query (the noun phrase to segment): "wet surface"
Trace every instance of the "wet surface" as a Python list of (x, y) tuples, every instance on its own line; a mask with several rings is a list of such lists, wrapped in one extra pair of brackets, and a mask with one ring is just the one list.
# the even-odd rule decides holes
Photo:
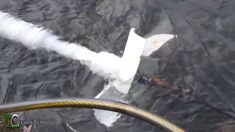
[[(0, 0), (0, 9), (24, 20), (44, 27), (53, 30), (55, 34), (62, 36), (64, 40), (80, 43), (96, 52), (101, 51), (108, 51), (120, 56), (124, 48), (130, 27), (136, 27), (137, 33), (143, 36), (149, 36), (156, 33), (171, 33), (177, 35), (177, 38), (165, 45), (156, 53), (151, 56), (153, 58), (143, 58), (137, 76), (150, 76), (158, 75), (166, 80), (173, 86), (178, 86), (183, 90), (173, 90), (170, 86), (166, 88), (162, 85), (156, 85), (139, 82), (137, 78), (133, 83), (129, 96), (132, 104), (157, 114), (184, 128), (186, 131), (195, 132), (230, 132), (234, 130), (235, 104), (235, 61), (234, 63), (235, 54), (234, 35), (235, 31), (234, 20), (235, 20), (234, 11), (235, 2), (232, 0), (190, 0), (186, 1), (182, 0), (138, 0), (134, 1), (120, 0), (91, 0), (87, 1), (83, 0), (24, 0), (20, 1), (10, 0)], [(52, 98), (73, 97), (92, 98), (102, 89), (105, 82), (102, 78), (92, 74), (87, 67), (80, 65), (79, 61), (74, 61), (54, 53), (41, 50), (30, 50), (17, 43), (1, 38), (0, 41), (0, 98), (1, 104), (31, 100), (35, 100)], [(70, 132), (72, 128), (78, 131), (94, 131), (99, 132), (111, 131), (115, 132), (120, 131), (144, 131), (148, 132), (163, 131), (166, 129), (154, 127), (136, 119), (126, 116), (122, 116), (114, 126), (110, 128), (106, 128), (97, 121), (94, 117), (91, 110), (81, 109), (49, 109), (47, 110), (33, 111), (19, 113), (25, 118), (29, 119), (34, 119), (38, 118), (43, 119), (54, 120), (56, 123), (47, 127), (33, 127), (33, 131), (66, 131)]]

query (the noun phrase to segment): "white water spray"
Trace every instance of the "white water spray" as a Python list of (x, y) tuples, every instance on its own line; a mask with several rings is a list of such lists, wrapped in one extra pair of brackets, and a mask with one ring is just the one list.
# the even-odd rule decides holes
[(107, 52), (103, 52), (97, 53), (90, 50), (85, 47), (79, 45), (74, 43), (70, 43), (60, 40), (58, 36), (53, 35), (51, 31), (41, 28), (43, 27), (33, 25), (33, 24), (25, 22), (14, 17), (6, 13), (4, 13), (0, 11), (0, 36), (1, 36), (14, 41), (19, 42), (27, 47), (31, 49), (45, 49), (49, 51), (54, 51), (62, 55), (75, 60), (78, 60), (83, 64), (89, 67), (93, 72), (94, 73), (100, 75), (105, 78), (117, 78), (118, 74), (118, 67), (120, 63), (121, 58), (113, 54)]
[[(45, 49), (49, 51), (54, 51), (64, 56), (75, 60), (79, 60), (83, 64), (89, 67), (92, 72), (110, 80), (110, 83), (104, 87), (104, 88), (95, 98), (101, 98), (124, 102), (128, 103), (121, 96), (128, 93), (133, 79), (136, 73), (140, 60), (140, 55), (147, 56), (157, 50), (166, 42), (175, 36), (169, 34), (165, 34), (155, 35), (149, 38), (145, 39), (141, 37), (134, 33), (134, 29), (131, 30), (129, 36), (123, 57), (119, 57), (113, 54), (106, 52), (101, 52), (97, 53), (90, 50), (89, 49), (78, 44), (66, 42), (59, 39), (59, 37), (55, 35), (50, 31), (42, 28), (42, 27), (31, 24), (18, 19), (6, 13), (0, 12), (0, 36), (4, 37), (11, 40), (22, 43), (22, 44), (31, 49)], [(120, 114), (105, 111), (95, 110), (95, 116), (99, 121), (107, 126), (112, 126), (115, 121), (120, 117)]]

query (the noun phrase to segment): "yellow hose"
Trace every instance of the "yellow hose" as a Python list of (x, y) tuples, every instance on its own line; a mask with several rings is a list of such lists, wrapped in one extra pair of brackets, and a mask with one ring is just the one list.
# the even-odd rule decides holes
[(184, 132), (184, 130), (171, 123), (164, 119), (156, 115), (152, 114), (148, 112), (132, 106), (122, 103), (110, 101), (97, 99), (50, 99), (52, 100), (47, 100), (33, 101), (18, 103), (12, 104), (0, 105), (0, 115), (6, 113), (22, 111), (29, 110), (45, 108), (62, 107), (71, 107), (90, 108), (108, 110), (114, 111), (133, 116), (140, 119), (145, 121), (154, 125), (160, 125), (172, 131), (173, 132)]

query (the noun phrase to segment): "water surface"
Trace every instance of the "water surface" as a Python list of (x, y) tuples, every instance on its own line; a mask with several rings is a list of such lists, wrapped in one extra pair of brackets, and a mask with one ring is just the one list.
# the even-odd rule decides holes
[[(64, 40), (80, 43), (92, 50), (97, 52), (102, 51), (108, 51), (120, 56), (122, 55), (129, 31), (131, 27), (136, 28), (138, 34), (147, 37), (153, 34), (160, 33), (171, 33), (177, 35), (177, 39), (172, 40), (161, 48), (158, 52), (153, 54), (150, 58), (143, 58), (137, 74), (137, 76), (148, 76), (159, 75), (181, 89), (177, 91), (170, 87), (166, 88), (160, 86), (143, 83), (137, 79), (134, 81), (129, 95), (132, 104), (145, 109), (161, 116), (182, 127), (187, 131), (192, 132), (230, 132), (234, 130), (235, 116), (235, 60), (234, 62), (235, 52), (234, 38), (235, 28), (234, 24), (235, 20), (234, 11), (235, 1), (231, 0), (190, 0), (186, 1), (182, 0), (91, 0), (24, 0), (20, 1), (10, 0), (0, 0), (0, 9), (29, 22), (40, 25), (53, 31), (57, 35), (62, 36)], [(1, 104), (31, 100), (54, 98), (72, 97), (91, 98), (98, 94), (105, 84), (105, 80), (98, 76), (93, 74), (88, 68), (82, 65), (77, 61), (70, 60), (53, 52), (49, 52), (41, 50), (29, 50), (18, 43), (2, 38), (0, 40), (0, 98)], [(101, 124), (94, 118), (92, 110), (84, 109), (47, 109), (19, 113), (27, 120), (36, 119), (46, 119), (55, 121), (54, 125), (44, 126), (34, 126), (33, 131), (37, 132), (42, 131), (53, 131), (70, 132), (72, 128), (78, 131), (95, 132), (104, 132), (109, 131), (116, 132), (121, 131), (126, 132), (133, 131), (148, 132), (167, 131), (161, 127), (157, 128), (129, 116), (123, 116), (117, 121), (113, 127), (107, 128)]]

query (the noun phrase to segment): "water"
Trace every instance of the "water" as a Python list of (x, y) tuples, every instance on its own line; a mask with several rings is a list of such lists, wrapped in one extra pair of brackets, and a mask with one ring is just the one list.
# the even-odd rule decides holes
[[(61, 0), (54, 1), (50, 0), (44, 0), (40, 1), (32, 0), (17, 1), (11, 0), (0, 0), (0, 9), (24, 20), (35, 24), (39, 24), (53, 31), (58, 35), (63, 36), (65, 41), (80, 43), (92, 50), (97, 52), (102, 51), (107, 51), (115, 54), (121, 56), (124, 48), (130, 27), (135, 27), (140, 35), (147, 36), (158, 33), (168, 33), (177, 34), (178, 38), (165, 45), (156, 53), (152, 55), (152, 58), (143, 58), (137, 75), (147, 74), (149, 76), (158, 74), (183, 90), (174, 92), (171, 87), (165, 88), (158, 86), (139, 82), (138, 79), (134, 80), (129, 97), (132, 104), (160, 115), (191, 132), (206, 131), (230, 132), (234, 130), (234, 78), (235, 80), (234, 71), (234, 20), (233, 9), (235, 2), (231, 0), (184, 1), (162, 0), (135, 1), (115, 0), (92, 1), (70, 0), (65, 1)], [(1, 103), (19, 102), (26, 100), (34, 100), (50, 98), (71, 97), (84, 97), (88, 98), (96, 96), (106, 83), (103, 78), (93, 74), (88, 69), (77, 61), (72, 60), (59, 55), (57, 53), (40, 50), (30, 50), (14, 42), (1, 38), (0, 43), (0, 99)], [(21, 113), (26, 118), (47, 118), (56, 121), (55, 125), (49, 126), (39, 126), (33, 129), (36, 131), (59, 131), (72, 131), (70, 127), (78, 131), (149, 131), (166, 131), (162, 128), (156, 128), (136, 119), (127, 116), (123, 116), (111, 128), (107, 128), (102, 125), (94, 118), (92, 110), (82, 109), (51, 109), (47, 110), (33, 111)]]

